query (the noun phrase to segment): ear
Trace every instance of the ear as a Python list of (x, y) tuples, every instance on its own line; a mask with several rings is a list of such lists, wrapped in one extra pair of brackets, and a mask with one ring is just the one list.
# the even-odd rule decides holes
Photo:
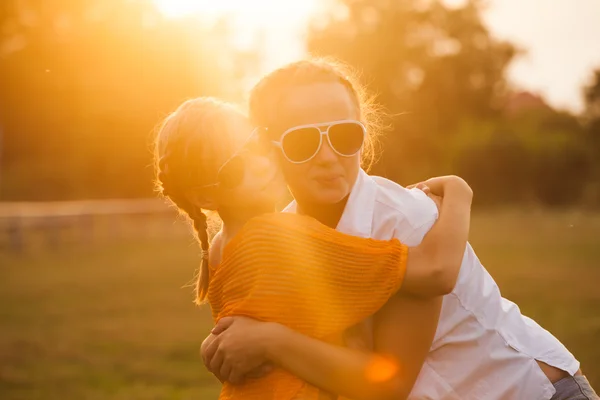
[(215, 211), (218, 207), (218, 203), (216, 200), (216, 192), (215, 188), (205, 188), (201, 190), (199, 189), (192, 189), (187, 191), (185, 195), (187, 200), (195, 206), (202, 209)]

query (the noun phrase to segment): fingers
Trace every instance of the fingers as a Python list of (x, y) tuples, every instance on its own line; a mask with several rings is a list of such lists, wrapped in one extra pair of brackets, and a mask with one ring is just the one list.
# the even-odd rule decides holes
[(244, 382), (244, 375), (240, 370), (239, 368), (232, 368), (230, 372), (229, 373), (227, 381), (231, 383), (231, 384), (238, 385)]
[(447, 177), (435, 177), (427, 180), (423, 183), (429, 188), (430, 193), (440, 196), (444, 196), (444, 189), (445, 185), (450, 181)]
[(203, 341), (201, 345), (200, 352), (202, 359), (205, 365), (207, 365), (206, 358), (207, 360), (207, 350), (211, 345), (217, 338), (217, 336), (212, 334), (208, 334), (210, 335)]
[(247, 379), (258, 379), (263, 377), (272, 372), (274, 368), (272, 364), (268, 363), (265, 363), (248, 371), (240, 365), (233, 367), (230, 372), (228, 381), (233, 384), (239, 384), (243, 383)]
[(216, 354), (219, 348), (219, 341), (217, 337), (216, 339), (212, 341), (209, 345), (204, 348), (202, 352), (202, 357), (204, 365), (212, 372), (216, 371), (210, 367)]
[(417, 184), (416, 188), (422, 191), (426, 194), (429, 195), (431, 192), (431, 188), (430, 190), (429, 186), (422, 182), (422, 183)]
[(426, 182), (418, 182), (420, 183), (413, 184), (406, 187), (408, 189), (418, 189), (422, 191), (426, 194), (432, 193), (430, 188), (427, 184)]
[(269, 363), (266, 363), (252, 370), (248, 373), (246, 375), (247, 378), (255, 379), (264, 377), (268, 374), (273, 371), (273, 365)]
[(224, 359), (224, 352), (220, 350), (217, 350), (212, 358), (209, 363), (208, 368), (209, 370), (219, 378), (223, 382), (224, 378), (221, 374), (221, 369), (223, 365)]
[(234, 317), (225, 317), (220, 319), (216, 325), (211, 331), (212, 334), (217, 335), (221, 333), (231, 326), (231, 325), (234, 321)]
[(418, 189), (423, 190), (428, 188), (427, 183), (427, 181), (422, 181), (420, 182), (406, 186), (407, 189)]
[(436, 205), (439, 213), (441, 211), (442, 203), (442, 197), (435, 195), (431, 193), (427, 193), (428, 197), (432, 199)]
[(227, 381), (227, 382), (231, 382), (231, 378), (232, 366), (230, 362), (228, 362), (226, 358), (223, 358), (223, 361), (220, 367), (219, 371), (219, 375), (222, 382)]

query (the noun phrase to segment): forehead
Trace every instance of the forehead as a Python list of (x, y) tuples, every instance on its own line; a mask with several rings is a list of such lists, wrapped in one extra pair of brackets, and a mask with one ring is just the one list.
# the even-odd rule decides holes
[(314, 124), (340, 120), (355, 119), (359, 119), (359, 111), (356, 105), (355, 100), (348, 88), (339, 82), (329, 82), (325, 83), (316, 83), (298, 86), (289, 91), (282, 98), (278, 110), (276, 129), (283, 130), (295, 126), (309, 124)]

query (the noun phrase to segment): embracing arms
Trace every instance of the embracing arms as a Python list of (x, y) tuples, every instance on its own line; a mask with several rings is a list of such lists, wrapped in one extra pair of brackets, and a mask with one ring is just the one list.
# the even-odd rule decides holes
[[(203, 358), (207, 367), (221, 379), (239, 383), (249, 371), (253, 371), (267, 363), (272, 363), (287, 370), (313, 385), (331, 392), (359, 399), (388, 398), (400, 399), (408, 396), (429, 350), (437, 325), (441, 304), (441, 297), (422, 299), (399, 294), (392, 297), (375, 316), (373, 330), (375, 342), (374, 353), (369, 354), (329, 344), (310, 338), (278, 324), (258, 322), (247, 318), (237, 317), (222, 319), (202, 347)], [(467, 207), (460, 208), (446, 206), (449, 211), (457, 213), (444, 221), (445, 208), (443, 203), (437, 234), (433, 229), (428, 242), (424, 240), (423, 247), (409, 250), (409, 263), (403, 289), (411, 292), (428, 279), (441, 277), (429, 290), (442, 292), (454, 286), (465, 244), (457, 251), (454, 246), (459, 246), (463, 239), (458, 237), (453, 245), (445, 246), (443, 242), (445, 238), (436, 235), (455, 235), (451, 240), (463, 234), (465, 243), (468, 230), (468, 214), (464, 230), (452, 231), (452, 226), (470, 207), (470, 196), (460, 200), (469, 203)], [(448, 266), (454, 267), (454, 279), (448, 274), (440, 274), (440, 267), (447, 261), (441, 255), (458, 258), (458, 263), (448, 261)], [(459, 189), (459, 184), (455, 187), (443, 186), (444, 201), (455, 196)], [(433, 191), (437, 191), (435, 181), (427, 181)], [(427, 255), (427, 249), (438, 256)], [(430, 267), (427, 271), (419, 271), (424, 267)], [(453, 178), (444, 178), (448, 184)], [(432, 268), (429, 263), (439, 263)]]

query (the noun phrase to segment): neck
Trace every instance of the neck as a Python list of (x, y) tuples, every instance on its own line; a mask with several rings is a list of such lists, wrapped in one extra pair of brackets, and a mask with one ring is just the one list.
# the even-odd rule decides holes
[(275, 208), (236, 208), (235, 209), (225, 208), (218, 210), (219, 216), (223, 222), (222, 232), (225, 237), (230, 238), (234, 236), (250, 219), (267, 213), (275, 212)]
[(316, 203), (308, 201), (297, 202), (298, 204), (298, 212), (301, 214), (310, 216), (316, 219), (325, 225), (335, 229), (339, 223), (348, 200), (349, 196), (347, 196), (339, 202), (334, 204), (330, 204)]

